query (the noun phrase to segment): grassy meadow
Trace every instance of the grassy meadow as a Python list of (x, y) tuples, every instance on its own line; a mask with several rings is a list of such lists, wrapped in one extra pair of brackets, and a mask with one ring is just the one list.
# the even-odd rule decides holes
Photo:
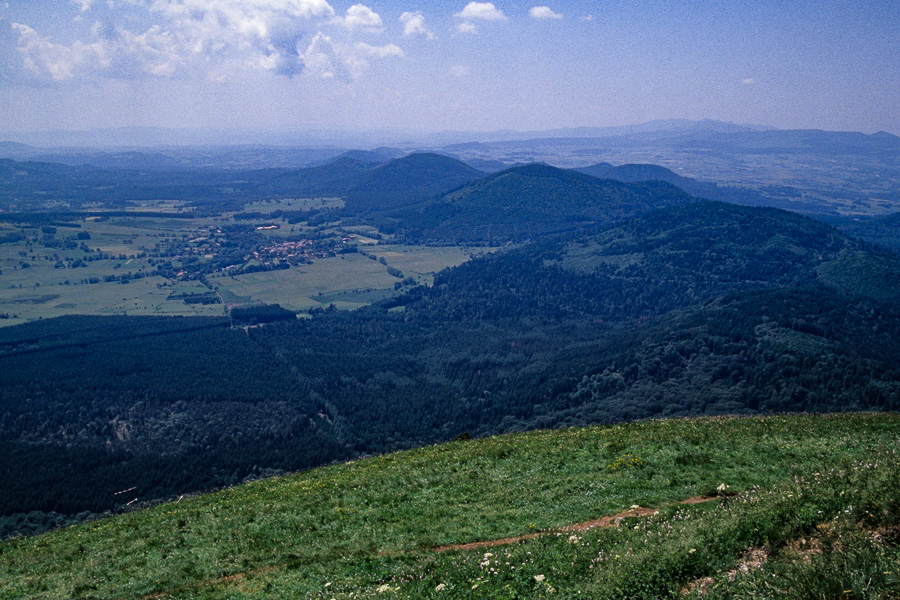
[(341, 310), (355, 309), (396, 294), (394, 285), (401, 280), (387, 271), (388, 266), (399, 269), (405, 277), (411, 277), (418, 283), (430, 284), (435, 273), (447, 267), (457, 266), (468, 260), (472, 251), (458, 247), (389, 246), (366, 246), (365, 253), (378, 259), (384, 258), (386, 265), (355, 252), (316, 260), (309, 264), (285, 270), (268, 271), (231, 276), (224, 274), (210, 277), (209, 281), (219, 290), (230, 294), (225, 298), (235, 298), (242, 302), (277, 303), (290, 310), (300, 311), (332, 305)]
[[(88, 218), (77, 222), (78, 227), (57, 227), (54, 237), (57, 241), (74, 240), (78, 247), (49, 247), (38, 241), (26, 244), (25, 240), (13, 243), (0, 243), (0, 312), (8, 317), (0, 320), (0, 326), (17, 324), (34, 320), (72, 314), (187, 315), (217, 316), (225, 313), (222, 305), (187, 305), (179, 299), (169, 299), (170, 295), (181, 293), (182, 282), (155, 276), (136, 278), (125, 283), (106, 280), (128, 273), (150, 274), (155, 268), (142, 253), (167, 238), (196, 235), (216, 222), (215, 219), (173, 219), (149, 217), (115, 217), (107, 220)], [(0, 236), (19, 232), (28, 240), (40, 239), (44, 234), (37, 227), (16, 227), (2, 223)], [(109, 258), (95, 259), (81, 248), (82, 244), (93, 252), (100, 252)], [(154, 204), (142, 208), (149, 212), (166, 209)], [(89, 239), (75, 239), (78, 233), (88, 233)], [(79, 267), (71, 268), (73, 261), (82, 261)]]
[[(33, 537), (0, 542), (0, 598), (605, 598), (713, 597), (718, 598), (891, 598), (900, 593), (900, 418), (892, 413), (657, 420), (610, 426), (526, 433), (449, 443), (259, 481)], [(606, 527), (580, 528), (571, 526), (610, 515), (620, 516)], [(520, 536), (517, 542), (476, 547), (448, 547)], [(837, 588), (845, 595), (816, 595)], [(682, 502), (704, 496), (704, 502)]]

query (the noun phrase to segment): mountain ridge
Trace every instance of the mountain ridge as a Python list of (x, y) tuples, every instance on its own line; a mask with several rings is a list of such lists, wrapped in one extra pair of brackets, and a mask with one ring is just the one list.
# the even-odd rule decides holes
[(628, 184), (610, 180), (603, 180), (581, 173), (536, 163), (510, 168), (470, 182), (442, 196), (415, 212), (409, 211), (401, 215), (403, 229), (414, 239), (456, 240), (493, 243), (515, 241), (566, 230), (579, 225), (611, 222), (667, 205), (693, 201), (686, 193), (664, 182), (656, 182)]

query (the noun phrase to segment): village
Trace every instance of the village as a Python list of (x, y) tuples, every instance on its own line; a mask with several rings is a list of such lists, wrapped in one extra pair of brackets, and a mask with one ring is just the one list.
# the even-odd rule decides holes
[(356, 251), (356, 235), (350, 235), (342, 238), (337, 246), (334, 239), (316, 240), (308, 239), (296, 241), (290, 241), (275, 243), (263, 246), (249, 254), (245, 259), (258, 261), (263, 265), (269, 265), (276, 261), (285, 261), (292, 265), (312, 262), (312, 259), (332, 257), (339, 253)]

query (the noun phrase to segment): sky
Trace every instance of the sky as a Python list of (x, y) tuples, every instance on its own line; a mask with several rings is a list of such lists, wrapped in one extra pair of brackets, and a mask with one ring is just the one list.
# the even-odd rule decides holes
[(346, 2), (327, 0), (0, 0), (0, 132), (75, 130), (137, 126), (200, 129), (403, 131), (409, 132), (527, 130), (625, 125), (670, 118), (709, 119), (777, 127), (900, 133), (900, 3), (896, 0), (755, 0), (747, 3), (724, 0), (554, 0), (481, 2), (420, 0)]

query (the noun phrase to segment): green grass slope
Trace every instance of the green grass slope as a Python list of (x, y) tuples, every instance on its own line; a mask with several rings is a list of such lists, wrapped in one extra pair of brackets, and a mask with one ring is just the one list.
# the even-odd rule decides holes
[[(0, 542), (0, 598), (576, 598), (653, 598), (698, 595), (702, 589), (722, 597), (749, 597), (769, 585), (768, 597), (800, 597), (815, 586), (842, 586), (868, 594), (843, 597), (887, 598), (900, 590), (896, 567), (900, 500), (900, 419), (894, 413), (647, 421), (623, 425), (528, 433), (454, 443), (372, 458), (257, 482), (39, 536)], [(656, 511), (629, 511), (615, 526), (563, 531), (565, 526), (629, 510), (634, 504)], [(535, 534), (545, 534), (504, 545), (437, 552), (435, 547)], [(680, 504), (687, 498), (718, 493), (720, 497), (701, 504)], [(806, 571), (825, 564), (831, 568), (811, 578)], [(803, 544), (816, 548), (801, 560)]]

